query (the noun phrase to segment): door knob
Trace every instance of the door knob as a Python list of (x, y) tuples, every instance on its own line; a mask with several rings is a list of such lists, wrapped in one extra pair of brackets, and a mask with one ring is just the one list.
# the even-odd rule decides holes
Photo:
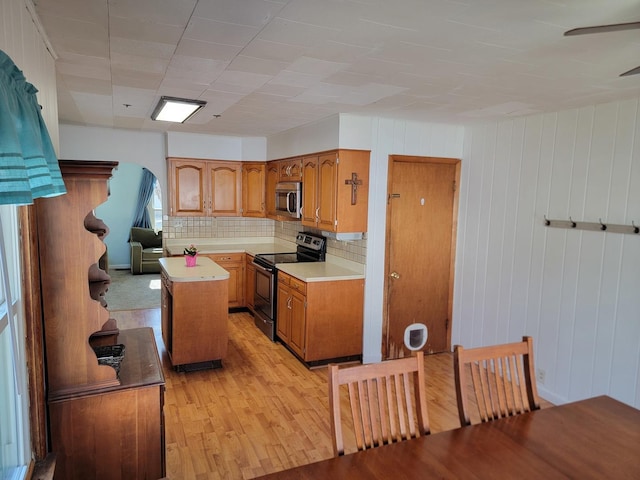
[(400, 276), (397, 272), (393, 272), (389, 275), (391, 278), (398, 279), (400, 278)]

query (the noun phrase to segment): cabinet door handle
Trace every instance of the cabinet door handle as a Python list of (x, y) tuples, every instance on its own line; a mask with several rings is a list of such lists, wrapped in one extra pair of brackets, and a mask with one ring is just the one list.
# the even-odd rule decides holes
[(288, 192), (286, 197), (286, 201), (287, 205), (286, 206), (287, 212), (291, 214), (294, 213), (290, 208), (291, 202), (291, 198), (290, 198), (293, 193), (294, 192)]
[(320, 207), (316, 208), (315, 216), (316, 218), (316, 222), (320, 221), (319, 220), (319, 208)]
[(292, 297), (288, 297), (287, 302), (287, 308), (289, 309), (293, 308), (291, 306)]

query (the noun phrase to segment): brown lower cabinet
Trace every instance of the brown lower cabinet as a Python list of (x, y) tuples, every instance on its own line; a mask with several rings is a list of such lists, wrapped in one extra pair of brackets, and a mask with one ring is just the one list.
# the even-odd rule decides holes
[(165, 443), (163, 411), (165, 386), (152, 328), (121, 330), (116, 341), (125, 345), (125, 357), (121, 364), (119, 376), (122, 385), (101, 391), (85, 392), (49, 401), (51, 450), (56, 453), (55, 479), (111, 480), (156, 479), (165, 476)]
[(286, 346), (302, 360), (309, 365), (321, 364), (331, 360), (356, 358), (362, 356), (363, 315), (364, 281), (360, 279), (335, 281), (305, 282), (284, 272), (279, 272), (277, 292), (277, 336)]
[(232, 252), (234, 253), (203, 254), (203, 256), (210, 258), (229, 273), (228, 290), (228, 308), (245, 307), (244, 291), (245, 253), (241, 252)]
[(156, 480), (165, 475), (165, 463), (163, 406), (165, 382), (152, 328), (119, 329), (116, 320), (110, 317), (105, 293), (110, 283), (110, 277), (103, 267), (107, 264), (101, 260), (107, 251), (103, 241), (109, 230), (105, 223), (95, 216), (95, 208), (108, 199), (108, 183), (117, 162), (59, 160), (60, 167), (67, 193), (56, 197), (37, 199), (34, 203), (37, 229), (38, 262), (42, 301), (43, 356), (47, 381), (31, 387), (43, 389), (47, 397), (49, 450), (56, 456), (55, 480)]

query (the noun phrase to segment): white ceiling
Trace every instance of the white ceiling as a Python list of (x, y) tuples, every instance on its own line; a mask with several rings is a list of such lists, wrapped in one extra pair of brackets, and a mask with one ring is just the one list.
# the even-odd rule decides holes
[[(564, 38), (563, 31), (577, 27), (640, 20), (639, 0), (36, 0), (36, 9), (58, 58), (56, 62), (60, 122), (134, 129), (253, 136), (267, 136), (341, 112), (447, 123), (467, 122), (572, 108), (640, 95), (640, 76), (618, 77), (621, 73), (640, 65), (640, 29)], [(184, 125), (151, 121), (151, 113), (161, 95), (206, 100), (208, 105)]]

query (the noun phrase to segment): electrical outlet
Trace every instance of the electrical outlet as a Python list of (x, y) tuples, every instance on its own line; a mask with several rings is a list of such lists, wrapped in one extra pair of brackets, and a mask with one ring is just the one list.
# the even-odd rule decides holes
[(539, 383), (544, 384), (545, 380), (545, 371), (542, 369), (538, 368), (536, 371), (536, 378), (538, 382)]

